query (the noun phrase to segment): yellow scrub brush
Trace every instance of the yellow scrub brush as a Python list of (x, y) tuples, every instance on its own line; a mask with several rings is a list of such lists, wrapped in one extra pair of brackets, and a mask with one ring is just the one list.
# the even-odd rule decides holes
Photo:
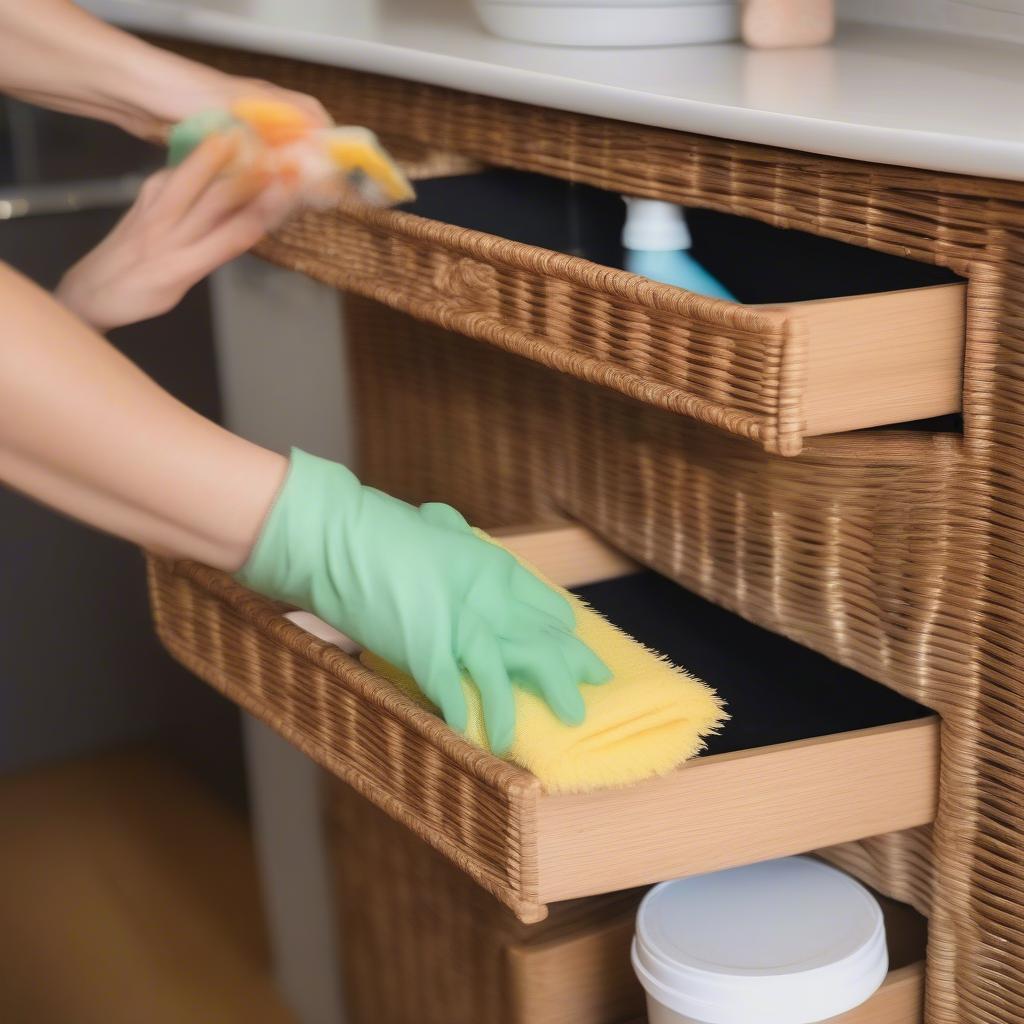
[[(712, 689), (618, 629), (580, 599), (545, 580), (570, 601), (576, 615), (578, 637), (601, 658), (614, 674), (610, 682), (599, 686), (581, 685), (586, 711), (585, 721), (576, 727), (563, 724), (541, 699), (520, 687), (515, 687), (516, 735), (506, 757), (535, 774), (549, 792), (577, 792), (624, 785), (667, 772), (701, 751), (706, 737), (716, 732), (726, 718), (722, 703)], [(470, 713), (466, 739), (484, 749), (488, 749), (480, 700), (475, 686), (465, 677), (462, 685)], [(424, 705), (431, 707), (409, 676), (366, 650), (360, 655), (366, 666), (391, 680)], [(539, 572), (527, 565), (531, 572), (543, 579)]]
[(364, 201), (377, 205), (392, 205), (410, 200), (416, 195), (407, 178), (370, 130), (356, 126), (319, 127), (301, 110), (285, 102), (254, 97), (237, 101), (227, 110), (206, 111), (180, 122), (170, 132), (168, 162), (173, 166), (183, 161), (195, 147), (211, 134), (235, 132), (243, 139), (238, 160), (245, 166), (259, 157), (272, 175), (298, 182), (306, 205), (325, 206), (334, 203), (346, 189), (356, 192)]

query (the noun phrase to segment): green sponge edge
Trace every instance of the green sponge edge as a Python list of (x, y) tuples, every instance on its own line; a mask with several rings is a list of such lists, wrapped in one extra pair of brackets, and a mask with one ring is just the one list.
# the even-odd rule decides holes
[(201, 142), (211, 135), (241, 126), (241, 122), (228, 111), (218, 109), (200, 112), (176, 124), (171, 130), (168, 137), (168, 152), (167, 165), (173, 167), (182, 163)]

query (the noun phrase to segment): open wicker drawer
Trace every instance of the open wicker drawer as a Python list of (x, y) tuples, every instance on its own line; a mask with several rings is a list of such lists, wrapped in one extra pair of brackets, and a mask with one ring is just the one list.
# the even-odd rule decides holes
[[(518, 219), (536, 222), (541, 202), (557, 217), (562, 208), (540, 189), (535, 200), (529, 174), (510, 184), (491, 186), (486, 176), (451, 179), (442, 198), (424, 196), (409, 212), (343, 207), (336, 211), (308, 214), (288, 224), (258, 249), (265, 258), (341, 288), (532, 359), (544, 365), (756, 441), (769, 451), (789, 455), (799, 453), (804, 437), (959, 412), (961, 404), (965, 285), (954, 283), (809, 301), (751, 306), (711, 299), (561, 252), (446, 222), (443, 217), (466, 218), (466, 202), (460, 201), (458, 182), (475, 189), (476, 206), (499, 206), (504, 221), (484, 212), (482, 223), (514, 233)], [(860, 283), (886, 277), (876, 272), (839, 283), (854, 294)], [(518, 237), (546, 239), (549, 233), (518, 229)], [(772, 260), (770, 251), (743, 255), (748, 261)]]
[[(547, 902), (617, 890), (672, 877), (767, 859), (924, 824), (934, 818), (938, 756), (938, 721), (916, 705), (823, 659), (809, 670), (798, 661), (820, 656), (771, 634), (731, 634), (734, 629), (758, 630), (661, 579), (631, 574), (632, 564), (581, 528), (567, 526), (505, 539), (553, 578), (577, 588), (612, 620), (652, 643), (627, 620), (644, 609), (633, 587), (687, 604), (669, 609), (662, 622), (689, 622), (697, 656), (700, 638), (722, 637), (689, 666), (721, 688), (731, 670), (718, 668), (721, 680), (704, 671), (721, 651), (752, 650), (755, 642), (784, 644), (802, 688), (788, 682), (791, 665), (776, 663), (776, 675), (763, 680), (764, 691), (747, 689), (746, 710), (723, 688), (735, 718), (721, 737), (725, 744), (665, 777), (634, 786), (579, 795), (547, 795), (532, 775), (475, 748), (350, 656), (286, 620), (280, 607), (244, 589), (223, 574), (198, 565), (150, 559), (150, 588), (158, 634), (177, 659), (441, 851), (527, 921), (542, 919)], [(792, 725), (821, 687), (825, 689), (826, 729), (819, 735), (805, 722)], [(863, 727), (860, 708), (878, 702), (881, 723)], [(760, 647), (745, 674), (754, 674)], [(623, 591), (612, 580), (625, 573)]]
[[(619, 1024), (641, 1012), (646, 998), (629, 962), (636, 913), (644, 888), (555, 904), (545, 922), (523, 925), (459, 870), (342, 783), (332, 780), (325, 801), (325, 822), (332, 852), (332, 872), (342, 935), (359, 935), (359, 942), (343, 944), (344, 985), (351, 1018), (361, 1021), (384, 1021), (391, 1024)], [(879, 895), (885, 918), (891, 966), (882, 987), (866, 1002), (835, 1024), (920, 1024), (923, 998), (927, 920), (908, 905)], [(432, 942), (422, 942), (422, 931), (409, 923), (429, 921)]]

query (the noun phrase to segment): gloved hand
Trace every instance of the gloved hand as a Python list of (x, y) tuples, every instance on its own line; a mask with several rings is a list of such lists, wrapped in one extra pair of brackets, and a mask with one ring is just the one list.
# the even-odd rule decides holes
[(464, 669), (480, 692), (488, 739), (493, 752), (505, 752), (513, 739), (515, 722), (512, 681), (539, 694), (565, 723), (579, 724), (586, 713), (578, 684), (606, 682), (609, 669), (574, 634), (574, 613), (564, 598), (519, 565), (509, 553), (477, 536), (455, 510), (444, 504), (411, 505), (362, 485), (347, 468), (293, 449), (288, 474), (252, 552), (235, 578), (252, 589), (310, 610), (376, 654), (410, 674), (454, 730), (465, 731), (468, 716), (460, 681)]

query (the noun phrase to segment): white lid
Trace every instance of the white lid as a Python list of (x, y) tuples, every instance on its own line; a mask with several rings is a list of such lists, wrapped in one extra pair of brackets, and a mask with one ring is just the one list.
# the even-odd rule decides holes
[(843, 873), (811, 858), (795, 857), (664, 883), (651, 890), (639, 907), (632, 965), (650, 996), (676, 1013), (710, 1024), (811, 1024), (846, 1012), (867, 1000), (884, 980), (889, 965), (881, 906), (862, 885)]
[(622, 243), (625, 248), (635, 251), (667, 251), (688, 250), (691, 246), (691, 236), (687, 226), (683, 209), (679, 206), (669, 202), (624, 196), (627, 212), (622, 235)]

